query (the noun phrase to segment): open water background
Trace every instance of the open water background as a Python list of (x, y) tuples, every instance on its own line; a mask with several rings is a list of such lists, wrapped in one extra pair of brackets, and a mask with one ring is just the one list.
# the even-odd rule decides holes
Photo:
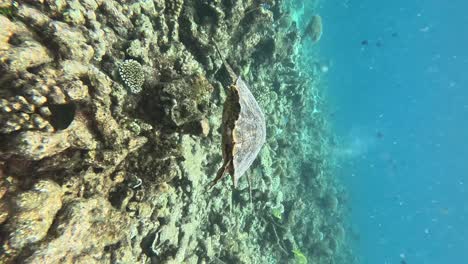
[(318, 54), (318, 61), (326, 61), (330, 68), (323, 81), (329, 103), (326, 109), (340, 142), (335, 152), (341, 165), (337, 172), (350, 193), (351, 216), (349, 222), (352, 230), (350, 237), (361, 264), (398, 263), (404, 258), (407, 263), (429, 264), (452, 263), (468, 263), (468, 195), (467, 191), (468, 157), (468, 28), (468, 2), (459, 0), (447, 1), (376, 1), (372, 0), (352, 1), (327, 0), (320, 3), (315, 10), (312, 4), (305, 4), (305, 13), (318, 12), (323, 17), (324, 33), (319, 43), (314, 46), (304, 44), (305, 53)]

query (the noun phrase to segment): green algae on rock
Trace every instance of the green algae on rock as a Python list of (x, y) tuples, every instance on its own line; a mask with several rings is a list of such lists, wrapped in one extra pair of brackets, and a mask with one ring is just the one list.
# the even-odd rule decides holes
[(306, 257), (299, 249), (295, 249), (291, 252), (293, 252), (295, 259), (295, 264), (307, 264), (308, 262)]

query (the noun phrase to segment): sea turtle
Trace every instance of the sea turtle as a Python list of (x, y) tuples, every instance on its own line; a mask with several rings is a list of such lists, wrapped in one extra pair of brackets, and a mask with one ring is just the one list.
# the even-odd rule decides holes
[(214, 186), (227, 172), (231, 175), (235, 189), (237, 186), (238, 180), (252, 164), (266, 140), (266, 131), (265, 118), (261, 109), (247, 85), (240, 77), (236, 75), (231, 67), (223, 58), (217, 46), (215, 45), (217, 51), (223, 60), (223, 64), (229, 76), (230, 83), (226, 100), (224, 104), (222, 127), (222, 147), (224, 163), (218, 171), (215, 179), (211, 182), (210, 187)]

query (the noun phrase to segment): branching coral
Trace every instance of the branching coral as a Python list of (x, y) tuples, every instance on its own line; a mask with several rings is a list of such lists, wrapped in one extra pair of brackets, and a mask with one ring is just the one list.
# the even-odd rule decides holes
[(136, 94), (140, 93), (145, 80), (144, 72), (140, 63), (132, 59), (128, 59), (121, 63), (119, 67), (119, 72), (120, 76), (132, 94)]

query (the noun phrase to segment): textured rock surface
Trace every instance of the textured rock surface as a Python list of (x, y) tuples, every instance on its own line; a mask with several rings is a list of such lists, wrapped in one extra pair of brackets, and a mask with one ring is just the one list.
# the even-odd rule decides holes
[[(332, 160), (327, 156), (332, 143), (325, 118), (316, 112), (323, 104), (318, 88), (319, 76), (308, 77), (302, 72), (297, 52), (301, 34), (289, 14), (289, 1), (267, 1), (271, 9), (260, 8), (258, 1), (149, 0), (135, 1), (111, 0), (37, 1), (23, 0), (1, 6), (11, 15), (0, 15), (0, 172), (0, 263), (287, 263), (294, 260), (293, 249), (300, 249), (311, 263), (332, 263), (346, 258), (342, 218), (345, 196), (331, 176)], [(238, 74), (246, 81), (264, 111), (267, 124), (267, 143), (247, 174), (251, 180), (250, 189), (245, 176), (240, 180), (238, 190), (233, 191), (227, 179), (210, 191), (205, 188), (222, 162), (220, 126), (223, 104), (226, 94), (222, 84), (221, 60), (214, 50), (214, 40)], [(129, 90), (119, 74), (119, 64), (127, 60), (137, 61), (141, 66), (136, 93)]]
[(22, 193), (15, 197), (12, 196), (9, 220), (5, 227), (10, 236), (2, 248), (7, 252), (11, 252), (20, 249), (29, 244), (37, 242), (45, 238), (57, 212), (62, 207), (62, 198), (63, 194), (60, 187), (56, 183), (49, 181), (41, 181), (34, 185), (32, 190)]
[[(105, 254), (105, 247), (110, 246), (128, 238), (131, 230), (128, 224), (128, 218), (113, 208), (108, 201), (102, 198), (78, 199), (65, 205), (57, 216), (56, 222), (50, 231), (49, 238), (38, 246), (34, 253), (25, 260), (30, 263), (89, 263), (106, 262), (110, 262), (110, 254)], [(125, 232), (118, 232), (118, 230), (129, 230)]]

